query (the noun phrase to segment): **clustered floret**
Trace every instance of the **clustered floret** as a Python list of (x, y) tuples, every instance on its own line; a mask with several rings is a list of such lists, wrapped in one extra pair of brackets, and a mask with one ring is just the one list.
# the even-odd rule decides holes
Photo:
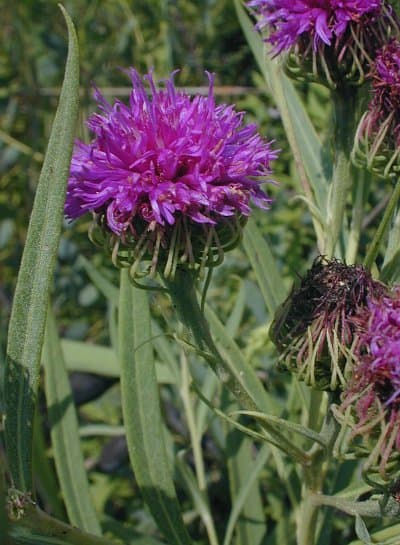
[(276, 54), (289, 49), (301, 38), (307, 37), (312, 40), (314, 51), (324, 44), (330, 46), (337, 39), (342, 37), (348, 29), (351, 23), (364, 24), (364, 16), (375, 16), (379, 14), (382, 4), (381, 0), (253, 0), (247, 4), (260, 15), (258, 29), (268, 29), (270, 33), (267, 39), (272, 45)]
[(376, 57), (372, 71), (372, 99), (369, 106), (369, 113), (372, 123), (371, 130), (376, 133), (381, 125), (391, 118), (390, 127), (389, 131), (399, 145), (400, 141), (400, 41), (393, 39), (381, 48)]
[(150, 87), (150, 97), (138, 73), (133, 68), (130, 72), (133, 87), (128, 106), (118, 100), (111, 106), (96, 89), (94, 94), (102, 113), (95, 113), (89, 118), (88, 127), (95, 136), (90, 144), (77, 141), (73, 156), (65, 210), (67, 218), (74, 219), (88, 212), (105, 215), (107, 227), (116, 235), (138, 235), (139, 223), (163, 229), (175, 224), (177, 218), (183, 216), (196, 224), (217, 224), (220, 218), (240, 214), (246, 216), (250, 215), (250, 202), (267, 209), (271, 201), (259, 184), (266, 181), (271, 173), (270, 163), (278, 154), (258, 133), (254, 124), (243, 125), (243, 112), (236, 112), (233, 106), (216, 105), (213, 93), (213, 76), (209, 74), (209, 93), (207, 97), (197, 96), (193, 98), (175, 89), (172, 75), (165, 83), (165, 89), (157, 89), (151, 74), (144, 77)]
[(358, 326), (360, 330), (361, 341), (357, 349), (355, 369), (351, 380), (344, 394), (343, 403), (343, 410), (352, 405), (355, 409), (356, 423), (354, 427), (354, 433), (374, 437), (379, 447), (380, 471), (384, 473), (387, 462), (394, 451), (400, 451), (400, 287), (395, 287), (389, 295), (378, 298), (371, 297), (366, 308), (360, 313)]

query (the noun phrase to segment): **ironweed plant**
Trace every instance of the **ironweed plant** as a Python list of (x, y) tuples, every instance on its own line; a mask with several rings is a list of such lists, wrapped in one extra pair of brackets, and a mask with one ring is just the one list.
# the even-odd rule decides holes
[[(381, 0), (313, 1), (253, 0), (245, 6), (233, 0), (238, 18), (288, 140), (274, 142), (233, 105), (215, 100), (215, 74), (206, 73), (207, 91), (202, 95), (178, 89), (179, 70), (160, 82), (151, 69), (143, 77), (136, 68), (126, 68), (132, 87), (127, 101), (108, 101), (95, 86), (96, 110), (86, 120), (87, 136), (74, 141), (78, 118), (79, 74), (78, 42), (71, 18), (61, 6), (68, 28), (69, 45), (63, 85), (37, 188), (16, 286), (9, 324), (3, 386), (4, 398), (0, 491), (0, 527), (2, 543), (188, 545), (192, 543), (251, 545), (399, 544), (400, 540), (400, 407), (400, 213), (399, 209), (400, 23), (395, 4)], [(64, 216), (73, 229), (88, 225), (94, 259), (80, 258), (81, 266), (108, 303), (109, 346), (60, 338), (52, 301), (58, 296), (52, 286)], [(279, 196), (287, 182), (293, 188), (312, 236), (292, 287), (288, 281), (287, 262), (273, 225), (279, 208), (292, 206)], [(88, 371), (97, 377), (97, 394), (83, 392), (78, 413), (67, 371)], [(316, 131), (307, 99), (320, 96), (332, 107), (332, 119), (325, 131)], [(97, 458), (105, 437), (117, 437), (129, 461), (121, 466), (115, 440), (107, 464)], [(290, 149), (296, 170), (274, 168)], [(289, 221), (279, 224), (300, 245), (297, 226)]]

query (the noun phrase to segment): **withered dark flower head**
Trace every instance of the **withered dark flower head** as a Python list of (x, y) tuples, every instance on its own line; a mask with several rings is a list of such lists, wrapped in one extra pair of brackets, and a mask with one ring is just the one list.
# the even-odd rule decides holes
[(360, 265), (347, 265), (335, 259), (329, 260), (320, 255), (314, 262), (311, 268), (301, 280), (299, 285), (294, 287), (291, 293), (276, 314), (272, 329), (271, 337), (280, 352), (279, 363), (282, 367), (297, 373), (299, 379), (319, 389), (334, 389), (346, 383), (346, 365), (351, 359), (351, 354), (357, 341), (356, 326), (358, 310), (367, 304), (367, 296), (381, 297), (386, 291), (386, 287), (373, 279), (370, 273)]

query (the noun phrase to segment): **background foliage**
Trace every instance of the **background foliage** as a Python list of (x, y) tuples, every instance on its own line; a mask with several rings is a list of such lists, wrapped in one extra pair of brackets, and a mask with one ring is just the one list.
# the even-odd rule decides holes
[[(115, 96), (126, 97), (127, 78), (120, 68), (134, 66), (142, 73), (153, 67), (157, 78), (165, 77), (176, 68), (183, 68), (177, 79), (179, 86), (206, 86), (205, 69), (215, 73), (219, 101), (234, 101), (282, 151), (274, 174), (280, 184), (270, 189), (275, 201), (271, 212), (255, 216), (271, 245), (288, 290), (295, 275), (304, 271), (315, 256), (315, 243), (311, 220), (302, 201), (294, 200), (298, 179), (273, 98), (266, 95), (264, 79), (260, 75), (230, 0), (174, 1), (74, 0), (63, 3), (76, 25), (81, 53), (81, 110), (80, 137), (87, 137), (82, 121), (93, 108), (90, 89), (93, 82), (111, 99)], [(115, 299), (112, 292), (119, 275), (87, 240), (87, 221), (81, 220), (72, 227), (66, 224), (62, 236), (55, 278), (53, 301), (67, 365), (73, 371), (70, 377), (75, 402), (79, 407), (79, 424), (86, 469), (89, 475), (91, 494), (104, 531), (127, 542), (139, 544), (139, 535), (158, 537), (155, 524), (146, 510), (129, 467), (125, 440), (121, 430), (121, 406), (115, 356), (109, 348), (115, 344)], [(30, 210), (62, 78), (67, 47), (63, 22), (55, 1), (27, 1), (14, 3), (0, 2), (2, 17), (0, 63), (0, 358), (4, 353), (7, 322)], [(206, 544), (207, 527), (201, 514), (202, 504), (191, 486), (191, 471), (196, 465), (188, 420), (192, 409), (200, 431), (210, 506), (219, 538), (228, 535), (232, 504), (248, 475), (254, 475), (252, 460), (260, 448), (213, 416), (185, 388), (184, 367), (178, 368), (179, 355), (166, 343), (157, 349), (157, 366), (171, 458), (176, 455), (175, 475), (185, 520), (194, 538)], [(271, 392), (280, 411), (284, 408), (294, 416), (300, 414), (302, 397), (307, 395), (301, 386), (287, 388), (290, 379), (274, 370), (275, 353), (267, 338), (268, 315), (243, 249), (235, 250), (215, 273), (209, 295), (210, 303)], [(296, 473), (286, 474), (284, 462), (278, 470), (271, 465), (257, 467), (253, 488), (247, 491), (237, 515), (239, 521), (235, 535), (236, 544), (289, 543), (293, 532), (284, 509), (298, 494), (300, 484)], [(49, 450), (49, 420), (42, 391), (42, 409), (37, 414), (35, 456), (39, 501), (49, 512), (66, 520), (65, 508), (58, 493), (52, 454)], [(299, 90), (323, 141), (330, 122), (330, 107), (325, 90), (314, 86)], [(172, 334), (170, 303), (163, 296), (153, 296), (152, 305), (155, 327)], [(190, 362), (211, 399), (215, 394), (225, 411), (233, 404), (231, 398), (207, 378), (205, 368), (197, 361)], [(349, 542), (355, 535), (347, 520), (331, 520), (332, 542)], [(96, 354), (71, 341), (87, 341), (106, 348)], [(350, 477), (346, 467), (336, 481), (343, 487)], [(379, 203), (379, 187), (370, 208)], [(81, 373), (90, 369), (100, 372), (95, 376)], [(271, 527), (263, 526), (267, 518)]]

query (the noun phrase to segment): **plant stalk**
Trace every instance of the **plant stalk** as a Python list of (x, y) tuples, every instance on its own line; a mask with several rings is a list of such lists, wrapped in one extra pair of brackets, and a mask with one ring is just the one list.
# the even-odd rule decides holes
[(33, 504), (29, 504), (24, 510), (24, 512), (20, 519), (10, 522), (10, 534), (14, 539), (22, 535), (31, 535), (39, 537), (43, 537), (43, 542), (49, 543), (71, 545), (112, 545), (113, 542), (108, 538), (98, 537), (64, 523), (48, 515)]
[(193, 273), (179, 268), (176, 272), (174, 279), (163, 279), (168, 290), (181, 322), (189, 333), (189, 343), (194, 344), (201, 353), (221, 381), (234, 395), (238, 400), (241, 406), (249, 410), (257, 410), (258, 406), (253, 394), (246, 386), (245, 381), (228, 366), (219, 352), (212, 338), (208, 324), (198, 302), (195, 286), (195, 278)]
[(398, 203), (400, 195), (400, 181), (397, 181), (389, 201), (387, 205), (381, 222), (376, 232), (367, 254), (364, 261), (364, 266), (370, 270), (378, 254), (380, 245), (389, 225), (389, 223), (394, 213)]
[(335, 153), (332, 178), (332, 182), (330, 190), (330, 196), (328, 200), (326, 241), (325, 252), (328, 258), (334, 257), (342, 228), (347, 196), (351, 188), (351, 166), (350, 155), (353, 133), (353, 113), (356, 107), (357, 93), (352, 89), (346, 87), (336, 90), (333, 97), (334, 103), (334, 137)]

